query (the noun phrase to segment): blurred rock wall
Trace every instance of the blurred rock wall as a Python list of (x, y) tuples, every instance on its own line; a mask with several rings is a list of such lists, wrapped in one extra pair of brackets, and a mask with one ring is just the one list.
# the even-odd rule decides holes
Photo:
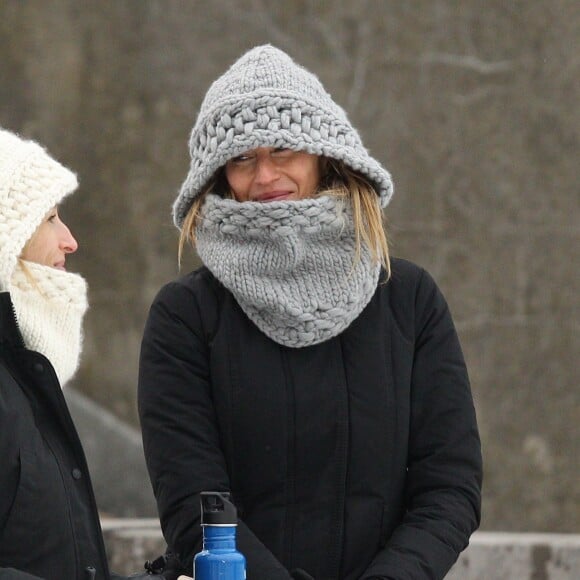
[[(485, 532), (477, 531), (472, 537), (469, 545), (446, 576), (445, 580), (504, 580), (508, 579), (527, 580), (577, 580), (580, 569), (580, 534), (548, 534), (493, 532)], [(130, 574), (143, 568), (144, 561), (153, 560), (164, 551), (165, 546), (157, 519), (103, 519), (102, 524), (105, 542), (111, 569), (117, 573)]]
[(81, 190), (64, 205), (63, 214), (80, 241), (80, 251), (69, 262), (89, 279), (91, 306), (86, 325), (85, 355), (75, 386), (128, 422), (137, 425), (135, 389), (140, 337), (149, 305), (160, 285), (176, 276), (176, 234), (169, 209), (188, 168), (187, 138), (201, 100), (210, 83), (243, 51), (259, 43), (272, 42), (317, 73), (337, 101), (345, 107), (372, 153), (392, 171), (397, 191), (388, 213), (394, 253), (424, 265), (440, 283), (452, 308), (470, 368), (486, 458), (484, 529), (568, 532), (580, 529), (578, 446), (580, 415), (578, 395), (579, 193), (579, 63), (580, 12), (574, 0), (419, 0), (415, 2), (312, 0), (281, 2), (261, 0), (131, 0), (77, 2), (73, 0), (3, 0), (0, 4), (0, 125), (42, 141), (56, 157), (80, 173)]

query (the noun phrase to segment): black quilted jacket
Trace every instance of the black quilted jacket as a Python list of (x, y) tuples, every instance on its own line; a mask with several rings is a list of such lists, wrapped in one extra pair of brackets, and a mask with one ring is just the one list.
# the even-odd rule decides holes
[(109, 580), (109, 574), (96, 505), (84, 454), (53, 367), (43, 355), (25, 349), (15, 319), (9, 293), (0, 293), (0, 456), (2, 463), (0, 470), (0, 580), (30, 580), (40, 578), (51, 580), (87, 580), (93, 576), (97, 580)]
[(340, 335), (318, 345), (295, 349), (283, 347), (267, 338), (244, 314), (231, 294), (204, 268), (165, 286), (154, 300), (144, 334), (140, 362), (139, 403), (146, 457), (164, 533), (170, 547), (188, 563), (201, 546), (198, 493), (203, 490), (230, 490), (239, 509), (238, 546), (247, 558), (249, 580), (287, 580), (295, 569), (301, 569), (317, 580), (400, 579), (443, 579), (479, 524), (482, 465), (479, 437), (467, 373), (457, 336), (446, 302), (429, 274), (411, 263), (394, 259), (390, 282), (379, 285), (366, 310)]

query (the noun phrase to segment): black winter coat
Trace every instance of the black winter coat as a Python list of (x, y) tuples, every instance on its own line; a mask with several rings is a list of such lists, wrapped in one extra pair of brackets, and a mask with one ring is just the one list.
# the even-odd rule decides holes
[(391, 280), (379, 285), (372, 300), (358, 318), (340, 335), (318, 345), (295, 349), (284, 347), (267, 338), (244, 314), (232, 295), (204, 268), (164, 287), (152, 305), (142, 344), (139, 386), (139, 403), (146, 457), (167, 543), (188, 562), (201, 547), (199, 492), (203, 490), (230, 490), (239, 509), (238, 546), (248, 560), (248, 580), (289, 579), (292, 569), (303, 569), (317, 580), (394, 579), (443, 579), (479, 523), (482, 462), (474, 408), (462, 352), (446, 302), (428, 273), (408, 262), (393, 259)]
[(29, 580), (41, 578), (49, 580), (89, 580), (94, 572), (96, 580), (106, 580), (110, 578), (97, 510), (84, 454), (53, 367), (43, 355), (26, 349), (17, 326), (9, 294), (0, 292), (0, 456), (2, 463), (0, 470), (0, 580)]

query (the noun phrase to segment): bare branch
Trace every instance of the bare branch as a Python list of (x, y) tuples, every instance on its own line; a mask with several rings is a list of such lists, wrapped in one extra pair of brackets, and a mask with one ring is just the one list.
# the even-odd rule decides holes
[(474, 56), (466, 55), (457, 55), (446, 53), (430, 53), (423, 56), (419, 59), (419, 63), (424, 64), (436, 64), (467, 69), (483, 75), (487, 75), (510, 71), (515, 67), (513, 61), (508, 61), (486, 62)]
[(459, 106), (468, 106), (472, 104), (486, 99), (498, 94), (507, 92), (507, 88), (495, 86), (491, 87), (488, 86), (476, 89), (466, 94), (456, 94), (451, 97), (453, 102)]
[(357, 33), (357, 45), (358, 49), (356, 57), (353, 61), (353, 75), (352, 84), (347, 99), (348, 110), (353, 113), (359, 102), (365, 86), (368, 66), (368, 62), (371, 52), (371, 28), (368, 20), (362, 19), (358, 22)]

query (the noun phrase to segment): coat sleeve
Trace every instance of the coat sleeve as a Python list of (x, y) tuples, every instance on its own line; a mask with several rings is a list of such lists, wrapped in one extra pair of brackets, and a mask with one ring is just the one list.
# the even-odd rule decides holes
[(414, 354), (410, 400), (411, 407), (409, 444), (405, 493), (406, 511), (403, 519), (365, 573), (362, 579), (403, 580), (431, 580), (444, 578), (462, 550), (468, 545), (469, 538), (480, 522), (481, 506), (482, 457), (474, 407), (467, 373), (460, 345), (446, 301), (430, 276), (423, 270), (416, 287), (414, 310)]
[[(204, 324), (208, 309), (216, 309), (215, 304), (207, 303), (207, 295), (199, 296), (191, 287), (175, 281), (162, 289), (151, 307), (141, 347), (138, 394), (138, 402), (146, 460), (160, 516), (161, 525), (169, 548), (175, 552), (190, 574), (193, 556), (201, 549), (201, 537), (199, 492), (206, 490), (230, 490), (230, 484), (225, 461), (220, 444), (218, 422), (212, 401), (211, 379), (209, 369), (209, 339)], [(247, 559), (249, 575), (253, 580), (286, 580), (291, 578), (289, 573), (252, 533), (241, 520), (238, 526), (238, 544)]]
[(17, 570), (13, 568), (0, 568), (0, 580), (43, 580), (41, 577)]
[[(12, 431), (4, 427), (10, 424), (10, 411), (9, 406), (2, 396), (2, 389), (0, 389), (0, 424), (2, 428), (0, 432), (0, 456), (3, 462), (3, 466), (0, 470), (0, 506), (0, 535), (4, 534), (6, 522), (13, 504), (19, 481), (19, 471), (17, 467), (18, 457), (18, 447), (15, 443)], [(0, 580), (42, 580), (38, 577), (11, 567), (0, 567)], [(0, 362), (0, 381), (7, 381), (7, 372)]]

